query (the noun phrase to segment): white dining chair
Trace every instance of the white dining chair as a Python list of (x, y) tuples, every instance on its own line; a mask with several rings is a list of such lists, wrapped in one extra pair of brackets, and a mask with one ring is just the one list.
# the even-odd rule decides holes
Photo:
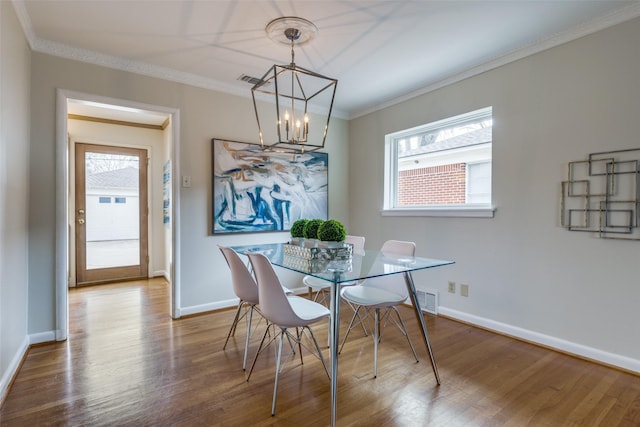
[[(377, 377), (377, 368), (378, 346), (382, 331), (388, 322), (394, 323), (407, 339), (417, 363), (418, 358), (412, 342), (407, 332), (406, 327), (397, 307), (405, 301), (409, 296), (403, 273), (370, 278), (355, 286), (344, 288), (341, 293), (341, 297), (353, 305), (355, 310), (340, 348), (341, 351), (352, 329), (372, 313), (374, 317), (373, 333), (374, 347), (374, 378)], [(389, 255), (414, 257), (415, 253), (415, 243), (411, 242), (392, 240), (387, 240), (381, 248), (381, 256)], [(359, 318), (360, 310), (366, 310), (366, 315)], [(397, 321), (391, 316), (393, 312), (397, 317)]]
[[(278, 346), (275, 379), (272, 406), (272, 415), (275, 415), (277, 391), (281, 364), (284, 337), (286, 336), (290, 342), (297, 344), (300, 355), (300, 359), (302, 364), (302, 347), (304, 347), (319, 358), (328, 377), (329, 373), (323, 356), (314, 334), (309, 325), (329, 317), (330, 311), (323, 305), (295, 295), (286, 295), (269, 259), (261, 253), (247, 253), (257, 281), (261, 311), (269, 323), (253, 361), (247, 377), (248, 381), (255, 366), (257, 358), (266, 347), (265, 340), (273, 328), (273, 336), (267, 344), (278, 338)], [(315, 348), (311, 349), (303, 343), (304, 331), (308, 331)], [(288, 330), (293, 328), (297, 332), (293, 334)]]
[[(303, 279), (303, 284), (307, 286), (310, 296), (312, 300), (327, 305), (329, 291), (331, 287), (331, 282), (326, 280), (309, 275), (306, 275)], [(353, 245), (353, 253), (361, 253), (364, 251), (365, 237), (361, 236), (347, 235), (344, 242)], [(358, 282), (349, 282), (341, 283), (341, 287), (353, 285)]]
[(232, 281), (234, 292), (239, 299), (237, 310), (223, 347), (225, 350), (231, 336), (234, 336), (238, 324), (243, 318), (247, 317), (247, 323), (243, 363), (243, 370), (246, 370), (246, 365), (249, 345), (252, 329), (253, 314), (256, 312), (261, 316), (260, 310), (258, 309), (259, 297), (258, 287), (252, 274), (239, 256), (231, 247), (218, 246), (223, 255), (231, 271)]

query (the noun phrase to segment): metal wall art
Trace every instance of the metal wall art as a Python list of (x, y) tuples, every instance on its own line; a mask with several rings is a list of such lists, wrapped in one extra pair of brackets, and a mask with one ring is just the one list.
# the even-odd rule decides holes
[(213, 234), (277, 231), (287, 231), (296, 219), (307, 218), (327, 219), (328, 211), (328, 154), (318, 152), (300, 153), (269, 151), (263, 151), (260, 145), (217, 139), (212, 139), (213, 183)]
[(602, 238), (626, 240), (640, 240), (640, 148), (590, 154), (586, 160), (570, 162), (568, 166), (568, 178), (560, 184), (562, 193), (560, 211), (561, 225), (571, 231), (591, 232)]

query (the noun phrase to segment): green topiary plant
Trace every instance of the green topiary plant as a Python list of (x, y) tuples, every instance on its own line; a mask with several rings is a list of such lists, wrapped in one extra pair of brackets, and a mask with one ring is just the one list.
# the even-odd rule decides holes
[(307, 222), (304, 226), (303, 233), (305, 238), (310, 239), (318, 239), (318, 229), (323, 222), (326, 222), (322, 219), (312, 219)]
[(345, 240), (346, 234), (346, 229), (343, 224), (339, 221), (334, 219), (329, 220), (325, 221), (319, 226), (317, 234), (319, 239), (322, 241), (330, 241), (341, 242)]
[(307, 223), (310, 220), (306, 219), (298, 219), (293, 223), (291, 227), (290, 232), (292, 238), (301, 238), (305, 237), (304, 234), (304, 228)]

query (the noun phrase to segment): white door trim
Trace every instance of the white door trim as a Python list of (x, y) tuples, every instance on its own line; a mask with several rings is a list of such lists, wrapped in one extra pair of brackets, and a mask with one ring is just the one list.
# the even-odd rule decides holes
[(56, 307), (56, 340), (60, 341), (68, 338), (68, 317), (69, 255), (69, 225), (68, 220), (69, 194), (69, 151), (67, 121), (67, 103), (69, 99), (83, 100), (124, 106), (146, 110), (163, 112), (171, 115), (172, 143), (171, 151), (172, 197), (172, 204), (171, 221), (173, 238), (171, 242), (172, 248), (172, 258), (169, 262), (170, 268), (169, 274), (171, 285), (170, 315), (174, 318), (180, 318), (180, 215), (180, 188), (179, 184), (180, 168), (180, 117), (179, 110), (165, 107), (138, 103), (126, 100), (104, 97), (61, 89), (57, 89), (56, 110), (56, 217), (55, 267)]

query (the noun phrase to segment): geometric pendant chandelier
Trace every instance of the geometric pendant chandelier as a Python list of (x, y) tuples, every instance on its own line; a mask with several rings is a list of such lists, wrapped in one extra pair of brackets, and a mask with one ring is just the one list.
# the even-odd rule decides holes
[(308, 43), (314, 38), (318, 30), (312, 22), (299, 17), (283, 17), (271, 21), (265, 28), (267, 35), (273, 40), (291, 46), (291, 63), (286, 65), (273, 65), (251, 89), (261, 145), (263, 150), (276, 151), (310, 152), (324, 148), (337, 85), (337, 80), (295, 65), (294, 47)]

